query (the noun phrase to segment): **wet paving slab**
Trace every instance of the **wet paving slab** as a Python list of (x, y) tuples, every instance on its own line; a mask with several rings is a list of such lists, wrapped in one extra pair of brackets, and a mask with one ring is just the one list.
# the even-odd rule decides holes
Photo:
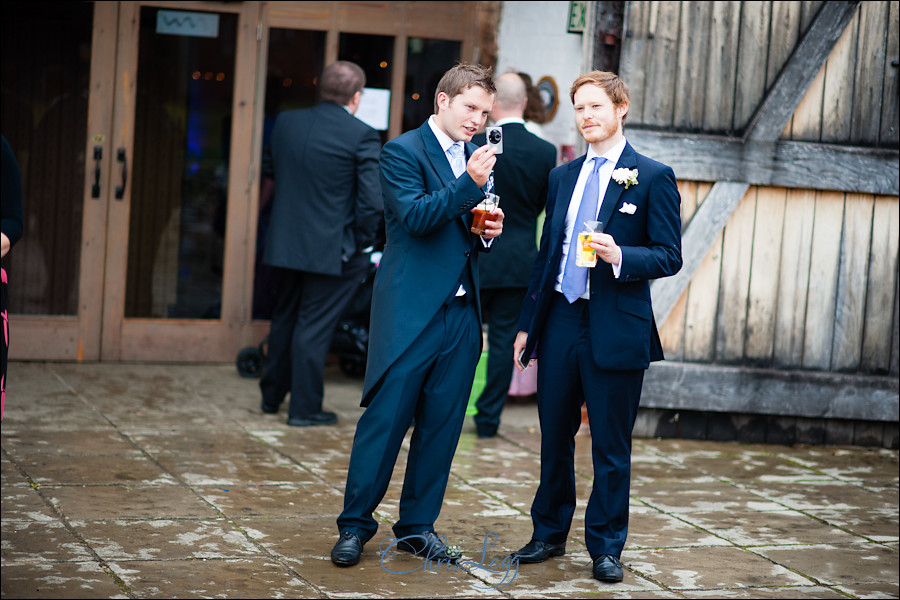
[(620, 584), (603, 584), (591, 578), (591, 561), (584, 543), (584, 510), (592, 484), (589, 427), (583, 426), (576, 439), (577, 506), (564, 555), (537, 565), (517, 565), (507, 555), (528, 542), (532, 529), (530, 507), (540, 474), (540, 435), (534, 403), (508, 404), (498, 437), (479, 440), (470, 417), (463, 428), (436, 531), (463, 551), (463, 561), (452, 567), (396, 551), (391, 525), (396, 521), (409, 441), (403, 443), (387, 493), (375, 514), (380, 526), (356, 567), (339, 569), (330, 562), (356, 424), (362, 383), (328, 366), (325, 408), (339, 414), (337, 426), (295, 429), (286, 425), (287, 405), (276, 416), (259, 412), (258, 380), (241, 378), (231, 365), (12, 363), (2, 434), (2, 587), (2, 598), (423, 598), (427, 597), (546, 598), (874, 598), (898, 598), (898, 451), (852, 447), (763, 445), (669, 439), (636, 439), (633, 450), (630, 532), (622, 558), (626, 576)]

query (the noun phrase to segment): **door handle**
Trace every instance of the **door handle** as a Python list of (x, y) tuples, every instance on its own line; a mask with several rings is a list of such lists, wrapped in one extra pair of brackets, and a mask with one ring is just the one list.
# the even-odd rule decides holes
[(102, 146), (94, 146), (93, 152), (93, 156), (96, 162), (95, 163), (94, 182), (91, 189), (91, 198), (100, 198), (100, 175), (101, 169), (100, 165), (102, 157)]
[(122, 180), (120, 186), (116, 186), (115, 193), (115, 198), (120, 200), (124, 198), (125, 188), (127, 180), (127, 170), (126, 151), (124, 147), (120, 147), (117, 151), (117, 161), (122, 163)]

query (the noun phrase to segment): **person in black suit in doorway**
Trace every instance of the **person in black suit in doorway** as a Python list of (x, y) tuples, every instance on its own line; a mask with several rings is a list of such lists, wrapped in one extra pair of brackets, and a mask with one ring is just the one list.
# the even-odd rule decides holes
[(324, 366), (336, 324), (367, 273), (370, 256), (363, 251), (374, 243), (383, 214), (379, 169), (380, 139), (375, 130), (355, 117), (365, 85), (365, 74), (357, 64), (341, 60), (326, 66), (318, 82), (319, 103), (313, 108), (283, 112), (277, 117), (264, 161), (264, 173), (275, 180), (275, 194), (262, 262), (274, 268), (275, 302), (268, 344), (268, 359), (261, 380), (262, 412), (275, 414), (290, 391), (288, 426), (332, 425), (338, 421), (335, 413), (322, 410), (324, 390)]
[[(494, 171), (494, 184), (506, 217), (503, 237), (496, 242), (494, 250), (482, 258), (479, 275), (482, 294), (482, 309), (488, 328), (488, 352), (486, 384), (476, 403), (477, 413), (474, 418), (479, 438), (489, 438), (496, 435), (514, 369), (510, 354), (518, 329), (518, 319), (537, 253), (537, 219), (546, 204), (549, 172), (556, 166), (556, 150), (553, 145), (526, 130), (524, 116), (527, 100), (526, 84), (517, 73), (506, 73), (496, 79), (497, 95), (490, 119), (503, 130), (503, 153), (498, 155)], [(472, 139), (478, 145), (485, 145), (485, 134), (479, 134)]]

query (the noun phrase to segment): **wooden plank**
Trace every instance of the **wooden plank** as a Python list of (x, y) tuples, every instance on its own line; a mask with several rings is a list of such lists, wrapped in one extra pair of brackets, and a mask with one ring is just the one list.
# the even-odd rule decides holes
[[(858, 2), (830, 2), (825, 4), (802, 39), (754, 116), (744, 139), (762, 141), (772, 141), (781, 133), (821, 66), (828, 57), (845, 28), (852, 35), (855, 28), (846, 26), (854, 14)], [(829, 80), (826, 75), (826, 87)]]
[[(893, 330), (896, 317), (898, 274), (898, 248), (900, 237), (900, 198), (880, 196), (875, 198), (872, 225), (871, 249), (869, 258), (864, 331), (860, 369), (865, 372), (876, 373), (886, 373), (890, 372), (891, 350), (891, 335), (885, 333)], [(893, 311), (889, 307), (896, 307)]]
[(761, 365), (771, 365), (774, 349), (775, 327), (780, 277), (781, 249), (787, 189), (781, 188), (758, 188), (753, 243), (746, 330), (745, 358)]
[(621, 74), (624, 80), (628, 82), (630, 99), (629, 122), (634, 123), (643, 123), (644, 95), (644, 88), (646, 80), (646, 58), (649, 47), (647, 37), (650, 3), (646, 1), (628, 1), (626, 5), (624, 26), (625, 32), (620, 63), (621, 67)]
[(712, 75), (707, 77), (704, 94), (704, 116), (703, 127), (704, 131), (732, 132), (734, 127), (733, 120), (737, 49), (739, 29), (740, 2), (730, 1), (722, 1), (713, 3), (712, 23), (710, 34), (708, 73)]
[(897, 276), (897, 286), (895, 290), (893, 328), (891, 336), (891, 359), (890, 374), (896, 377), (900, 374), (900, 276)]
[[(875, 145), (879, 142), (880, 120), (872, 117), (880, 113), (885, 83), (885, 52), (886, 32), (891, 2), (863, 2), (860, 7), (857, 58), (851, 115), (850, 142), (859, 145)], [(893, 77), (896, 79), (896, 68)], [(891, 57), (896, 60), (896, 54)]]
[(327, 30), (331, 25), (336, 2), (266, 2), (270, 27), (316, 30)]
[[(682, 360), (684, 356), (684, 338), (685, 320), (689, 287), (682, 294), (674, 306), (664, 323), (658, 324), (660, 337), (666, 359), (671, 360)], [(682, 226), (689, 220), (697, 205), (698, 200), (697, 195), (698, 183), (690, 181), (678, 181), (678, 187), (682, 202)]]
[[(737, 65), (737, 79), (735, 91), (734, 124), (736, 130), (742, 130), (747, 126), (757, 107), (764, 97), (766, 89), (767, 54), (762, 50), (777, 42), (769, 32), (770, 26), (775, 27), (772, 14), (772, 5), (768, 2), (743, 2), (740, 21), (739, 53)], [(784, 3), (775, 1), (776, 6)]]
[(625, 135), (638, 151), (672, 167), (678, 178), (705, 181), (743, 181), (756, 185), (833, 190), (889, 195), (900, 194), (900, 152), (894, 150), (792, 141), (764, 142), (741, 142), (732, 138), (699, 134), (690, 136), (628, 127)]
[(802, 367), (828, 371), (831, 365), (831, 359), (840, 252), (840, 244), (844, 203), (844, 194), (836, 192), (818, 192), (816, 201), (815, 216), (812, 242), (809, 291), (807, 301), (803, 359)]
[(887, 37), (885, 55), (892, 58), (885, 61), (884, 82), (881, 110), (879, 141), (879, 146), (896, 148), (900, 142), (900, 76), (895, 62), (900, 54), (900, 16), (900, 2), (890, 2), (890, 13), (887, 25)]
[(801, 32), (805, 33), (823, 4), (825, 3), (824, 0), (804, 0), (799, 3), (801, 6)]
[(862, 344), (868, 269), (871, 238), (874, 197), (870, 195), (854, 194), (845, 194), (844, 222), (841, 240), (841, 251), (837, 293), (831, 370), (840, 371), (856, 371), (859, 367)]
[(758, 188), (754, 187), (746, 193), (725, 226), (722, 256), (721, 282), (719, 292), (719, 308), (716, 338), (716, 360), (726, 362), (737, 362), (743, 360), (745, 340), (754, 226)]
[(779, 276), (779, 291), (775, 318), (774, 367), (796, 368), (802, 364), (806, 318), (806, 311), (810, 269), (812, 236), (815, 213), (815, 192), (811, 190), (787, 190), (782, 241), (781, 262)]
[(677, 79), (675, 88), (673, 125), (677, 128), (696, 130), (701, 128), (703, 120), (703, 111), (702, 92), (705, 87), (707, 60), (706, 53), (709, 43), (709, 34), (712, 10), (712, 2), (682, 2), (678, 51)]
[(720, 232), (712, 244), (709, 251), (696, 271), (688, 289), (688, 299), (685, 318), (685, 330), (684, 355), (686, 361), (709, 362), (714, 360), (715, 340), (721, 272), (723, 234)]
[(685, 319), (689, 289), (686, 289), (674, 306), (665, 322), (659, 326), (659, 334), (665, 357), (668, 360), (684, 360), (684, 341)]
[[(857, 42), (858, 14), (854, 14), (852, 21), (841, 36), (828, 58), (826, 70), (823, 103), (822, 141), (840, 143), (849, 139), (853, 97), (852, 88), (854, 80)], [(837, 3), (828, 3), (824, 10)]]
[(663, 323), (677, 300), (687, 286), (698, 267), (734, 209), (749, 187), (747, 183), (731, 182), (718, 182), (713, 187), (696, 212), (689, 226), (682, 235), (682, 251), (683, 267), (676, 275), (653, 281), (652, 286), (654, 315), (657, 323)]
[(653, 36), (649, 43), (649, 63), (647, 67), (647, 89), (645, 90), (642, 123), (653, 126), (671, 126), (673, 121), (676, 69), (672, 69), (672, 62), (677, 55), (678, 43), (678, 27), (681, 2), (657, 2), (654, 7), (657, 12), (655, 31), (651, 32)]
[(890, 423), (896, 423), (900, 398), (897, 380), (891, 377), (808, 372), (789, 372), (781, 370), (707, 365), (664, 361), (652, 363), (645, 375), (640, 407), (647, 409), (693, 410), (760, 415), (781, 415), (814, 418), (859, 420)]
[(821, 137), (821, 127), (824, 89), (825, 69), (823, 65), (807, 90), (794, 113), (788, 126), (790, 132), (783, 132), (780, 139), (791, 139), (789, 140), (819, 142)]
[(698, 190), (699, 182), (678, 179), (677, 184), (681, 198), (681, 210), (682, 230), (685, 227), (692, 217), (698, 206), (703, 199), (698, 197)]
[(802, 8), (800, 3), (793, 1), (779, 0), (772, 3), (771, 14), (771, 34), (767, 48), (768, 53), (765, 82), (765, 87), (769, 88), (774, 84), (778, 75), (786, 64), (796, 47), (800, 38), (800, 23)]

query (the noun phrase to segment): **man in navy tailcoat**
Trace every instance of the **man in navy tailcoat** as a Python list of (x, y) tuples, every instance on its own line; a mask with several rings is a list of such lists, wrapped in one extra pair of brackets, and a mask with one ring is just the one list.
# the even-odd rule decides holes
[(441, 507), (481, 348), (481, 338), (477, 259), (502, 231), (503, 211), (498, 209), (481, 237), (470, 232), (473, 207), (484, 198), (495, 159), (493, 148), (475, 146), (469, 140), (484, 124), (493, 104), (495, 89), (489, 70), (477, 65), (460, 64), (447, 71), (437, 85), (434, 114), (423, 125), (385, 144), (381, 156), (381, 179), (385, 210), (386, 246), (374, 282), (369, 349), (362, 403), (366, 408), (357, 425), (349, 465), (343, 511), (337, 520), (340, 537), (331, 554), (332, 562), (343, 567), (358, 564), (364, 544), (377, 533), (378, 524), (372, 515), (385, 493), (405, 434), (414, 420), (398, 516), (393, 528), (397, 548), (433, 560), (456, 561), (460, 556), (433, 529)]

